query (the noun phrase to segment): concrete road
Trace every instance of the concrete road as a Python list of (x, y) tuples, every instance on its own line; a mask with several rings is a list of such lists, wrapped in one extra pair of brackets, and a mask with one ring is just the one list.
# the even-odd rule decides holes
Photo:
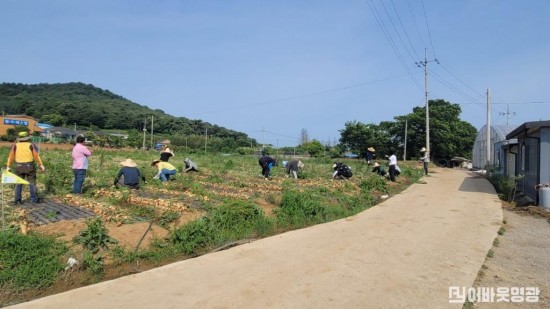
[(472, 285), (502, 222), (502, 212), (498, 198), (489, 182), (461, 170), (434, 169), (434, 174), (425, 178), (426, 184), (415, 184), (405, 191), (372, 208), (353, 217), (275, 236), (220, 252), (176, 263), (145, 272), (51, 296), (14, 306), (13, 308), (217, 308), (460, 308), (462, 304), (449, 304), (449, 286), (468, 287)]

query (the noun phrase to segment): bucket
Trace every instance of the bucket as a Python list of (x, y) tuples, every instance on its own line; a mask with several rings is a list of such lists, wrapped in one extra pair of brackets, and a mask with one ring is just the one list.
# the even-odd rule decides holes
[(544, 208), (550, 210), (550, 187), (546, 186), (545, 187), (541, 187), (539, 190), (539, 205)]

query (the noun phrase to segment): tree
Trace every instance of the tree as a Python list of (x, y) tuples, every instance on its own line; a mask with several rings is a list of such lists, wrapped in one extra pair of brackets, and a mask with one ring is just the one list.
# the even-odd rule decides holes
[(41, 121), (45, 123), (47, 123), (57, 127), (62, 126), (66, 121), (65, 117), (64, 117), (61, 115), (57, 114), (53, 113), (55, 114), (50, 114), (44, 115), (41, 117)]
[(310, 156), (315, 157), (319, 157), (323, 154), (324, 146), (318, 141), (314, 139), (310, 142), (304, 145), (306, 149)]
[(365, 124), (361, 122), (352, 121), (350, 122), (346, 122), (344, 130), (340, 130), (341, 136), (340, 143), (346, 146), (349, 150), (362, 156), (365, 156), (368, 147), (374, 147), (379, 154), (388, 154), (391, 148), (395, 148), (397, 146), (395, 141), (392, 137), (387, 128), (387, 125)]
[[(438, 158), (449, 159), (455, 156), (470, 158), (477, 131), (471, 124), (460, 119), (461, 109), (458, 104), (453, 104), (441, 99), (429, 101), (430, 111), (430, 149), (432, 158)], [(418, 156), (420, 149), (426, 145), (426, 136), (425, 119), (426, 121), (425, 107), (414, 107), (412, 113), (402, 116), (396, 116), (393, 125), (388, 125), (388, 129), (395, 140), (400, 146), (404, 145), (404, 135), (405, 121), (407, 118), (408, 124), (407, 152)]]

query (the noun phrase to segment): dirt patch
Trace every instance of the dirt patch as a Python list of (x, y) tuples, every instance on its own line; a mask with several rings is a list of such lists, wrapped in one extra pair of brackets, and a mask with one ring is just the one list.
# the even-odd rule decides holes
[(510, 288), (514, 287), (521, 288), (536, 288), (540, 290), (538, 302), (534, 303), (521, 302), (515, 303), (495, 302), (491, 303), (485, 302), (475, 304), (475, 308), (550, 308), (550, 258), (550, 237), (548, 237), (550, 230), (549, 212), (539, 207), (530, 207), (514, 208), (504, 205), (504, 214), (503, 235), (499, 235), (489, 255), (480, 271), (475, 283), (475, 287), (493, 287), (496, 292), (497, 287)]
[[(140, 240), (148, 229), (149, 223), (147, 222), (142, 222), (131, 224), (125, 224), (118, 226), (114, 223), (107, 222), (105, 225), (110, 236), (118, 241), (120, 245), (128, 249), (135, 248)], [(34, 227), (31, 229), (47, 235), (53, 235), (64, 241), (71, 242), (74, 236), (78, 235), (80, 231), (86, 228), (85, 220), (77, 220), (73, 221), (61, 221), (40, 226)], [(153, 239), (163, 238), (169, 233), (166, 229), (153, 225), (150, 231), (148, 231), (140, 245), (141, 249), (149, 247)]]

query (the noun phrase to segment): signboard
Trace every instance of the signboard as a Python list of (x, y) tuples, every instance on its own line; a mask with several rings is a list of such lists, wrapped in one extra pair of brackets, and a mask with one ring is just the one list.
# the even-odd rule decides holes
[(11, 125), (19, 125), (28, 126), (29, 124), (29, 122), (28, 121), (13, 119), (4, 119), (4, 124)]

